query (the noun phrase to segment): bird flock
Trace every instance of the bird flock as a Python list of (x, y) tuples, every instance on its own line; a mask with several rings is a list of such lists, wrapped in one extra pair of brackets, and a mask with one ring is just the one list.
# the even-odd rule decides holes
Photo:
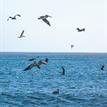
[[(44, 15), (39, 17), (36, 19), (41, 20), (49, 26), (51, 26), (50, 22), (49, 22), (48, 18), (52, 18), (52, 16), (48, 15)], [(12, 20), (16, 20), (21, 17), (23, 17), (19, 14), (17, 14), (13, 16), (9, 16), (7, 20), (7, 21)], [(18, 35), (18, 38), (22, 38), (25, 37), (24, 33), (25, 31), (23, 29), (21, 33), (19, 37)], [(80, 32), (84, 32), (85, 30), (85, 28), (81, 28), (80, 30), (80, 28), (76, 28), (77, 31)], [(71, 44), (71, 48), (75, 47), (73, 46), (75, 45)]]
[[(25, 71), (30, 70), (35, 67), (37, 67), (39, 70), (41, 67), (41, 65), (47, 65), (48, 63), (48, 58), (46, 58), (43, 60), (36, 61), (36, 59), (35, 58), (32, 58), (28, 60), (30, 61), (34, 61), (23, 70)], [(41, 20), (45, 23), (50, 27), (51, 25), (48, 19), (48, 18), (52, 18), (52, 16), (48, 15), (44, 15), (39, 17), (36, 19)], [(9, 16), (7, 20), (8, 21), (12, 20), (16, 20), (22, 17), (20, 14), (17, 14), (13, 16)], [(81, 28), (80, 30), (80, 28), (76, 28), (77, 32), (85, 32), (85, 28)], [(18, 38), (22, 38), (25, 37), (24, 32), (25, 32), (23, 29), (21, 33), (19, 37), (18, 35)], [(65, 69), (63, 65), (61, 68), (62, 73), (61, 71), (62, 76), (63, 75), (65, 75)], [(56, 90), (51, 93), (55, 94), (59, 94), (59, 89), (56, 89)], [(102, 65), (101, 70), (104, 70), (104, 65)], [(75, 45), (71, 44), (71, 48), (75, 47), (73, 46)]]

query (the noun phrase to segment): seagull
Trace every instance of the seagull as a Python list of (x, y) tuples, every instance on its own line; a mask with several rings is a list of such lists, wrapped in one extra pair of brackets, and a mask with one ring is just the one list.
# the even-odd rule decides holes
[(24, 34), (24, 29), (21, 34), (18, 38), (26, 37), (22, 34)]
[(46, 60), (41, 60), (38, 62), (35, 61), (26, 68), (25, 67), (24, 71), (29, 70), (30, 70), (34, 67), (38, 67), (36, 68), (40, 69), (40, 65), (45, 64), (49, 63), (48, 62), (48, 58), (44, 59)]
[(85, 30), (85, 28), (79, 29), (81, 28), (77, 28), (78, 32), (86, 31)]
[(47, 18), (52, 16), (46, 15), (44, 15), (46, 16), (41, 16), (37, 19), (41, 20), (40, 19), (44, 21), (44, 22), (50, 26), (51, 26), (49, 20), (48, 22)]
[(8, 19), (16, 20), (16, 16), (22, 17), (21, 16), (20, 14), (17, 14), (13, 17), (10, 16), (7, 20), (8, 21), (10, 20)]
[(52, 94), (59, 94), (59, 89), (58, 89), (54, 91), (53, 90)]

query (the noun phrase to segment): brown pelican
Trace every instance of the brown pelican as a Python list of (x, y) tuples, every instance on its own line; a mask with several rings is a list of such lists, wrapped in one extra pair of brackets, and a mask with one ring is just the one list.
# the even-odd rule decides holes
[(52, 94), (59, 94), (59, 89), (58, 89), (54, 91), (53, 90)]
[(86, 31), (85, 30), (85, 28), (79, 29), (81, 28), (77, 28), (78, 32)]
[(62, 68), (62, 75), (65, 75), (65, 69), (62, 65), (61, 70)]
[(8, 19), (16, 20), (16, 16), (22, 17), (21, 16), (20, 14), (17, 14), (13, 17), (10, 16), (7, 20), (8, 21), (10, 20)]
[(24, 29), (21, 34), (18, 38), (26, 37), (22, 34), (24, 34)]
[(35, 61), (26, 68), (25, 67), (24, 71), (29, 70), (30, 70), (34, 67), (38, 67), (36, 68), (40, 69), (40, 65), (45, 64), (49, 63), (48, 62), (48, 58), (44, 59), (46, 60), (41, 60), (38, 62)]
[(44, 21), (44, 22), (50, 26), (51, 26), (49, 21), (47, 19), (48, 17), (52, 17), (48, 15), (44, 15), (46, 16), (41, 16), (37, 19), (40, 19)]
[(104, 65), (102, 65), (101, 70), (104, 70)]

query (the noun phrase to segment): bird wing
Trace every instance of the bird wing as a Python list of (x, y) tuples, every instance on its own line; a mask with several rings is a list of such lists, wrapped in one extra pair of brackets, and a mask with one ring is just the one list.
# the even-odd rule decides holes
[(20, 36), (21, 38), (23, 36), (24, 32), (24, 30), (23, 30)]
[(32, 61), (36, 59), (34, 58), (32, 58), (27, 61)]
[(41, 16), (37, 19), (44, 19), (44, 16)]
[(45, 21), (44, 22), (50, 26), (51, 26), (48, 20), (46, 18), (41, 20)]
[(11, 17), (11, 19), (14, 18), (10, 16), (7, 20), (8, 22)]
[(20, 14), (16, 14), (14, 17), (18, 16), (21, 17), (21, 15)]
[(32, 67), (35, 65), (31, 64), (26, 68), (25, 67), (24, 71), (32, 69)]

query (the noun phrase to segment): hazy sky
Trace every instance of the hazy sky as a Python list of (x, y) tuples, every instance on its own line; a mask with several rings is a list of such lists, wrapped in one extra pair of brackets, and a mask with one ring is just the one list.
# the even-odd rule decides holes
[[(7, 52), (17, 52), (15, 51), (22, 52), (107, 52), (107, 33), (106, 28), (107, 30), (107, 4), (106, 0), (0, 0), (0, 51)], [(48, 18), (52, 26), (50, 27), (47, 25), (42, 21), (37, 19), (38, 17), (42, 15), (46, 15), (47, 14), (52, 16), (52, 18)], [(16, 13), (21, 14), (21, 18), (18, 17), (16, 21), (12, 20), (7, 21), (8, 16), (14, 16)], [(21, 39), (17, 38), (23, 30), (25, 30), (25, 31), (24, 35), (27, 37)], [(82, 28), (86, 28), (86, 32), (77, 32), (76, 29), (77, 27)], [(74, 48), (71, 49), (71, 44), (74, 44)]]

